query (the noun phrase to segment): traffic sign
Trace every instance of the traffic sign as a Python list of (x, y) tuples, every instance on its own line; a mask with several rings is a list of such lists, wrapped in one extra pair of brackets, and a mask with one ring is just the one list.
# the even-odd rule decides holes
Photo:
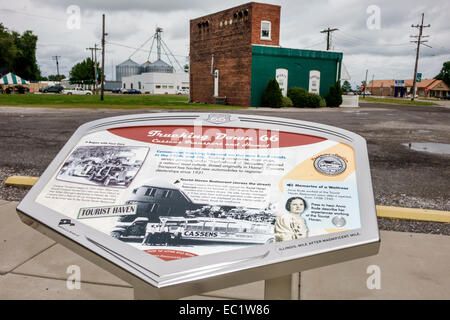
[(421, 82), (422, 74), (423, 73), (417, 73), (416, 77), (416, 81), (419, 82)]

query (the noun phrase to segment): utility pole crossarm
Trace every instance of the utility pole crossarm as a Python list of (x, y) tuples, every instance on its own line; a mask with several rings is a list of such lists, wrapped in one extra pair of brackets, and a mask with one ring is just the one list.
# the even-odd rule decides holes
[(322, 33), (327, 33), (327, 51), (329, 51), (330, 45), (330, 33), (334, 32), (335, 31), (340, 30), (337, 28), (330, 29), (328, 26), (328, 28), (321, 31), (319, 32)]

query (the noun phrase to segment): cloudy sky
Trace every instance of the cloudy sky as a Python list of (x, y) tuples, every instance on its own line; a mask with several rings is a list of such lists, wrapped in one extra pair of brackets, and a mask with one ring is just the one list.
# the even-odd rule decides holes
[[(344, 63), (354, 85), (362, 81), (368, 68), (368, 79), (411, 79), (414, 71), (416, 45), (410, 42), (410, 35), (418, 35), (418, 29), (410, 26), (420, 24), (421, 14), (425, 12), (425, 24), (431, 24), (430, 28), (423, 29), (431, 48), (421, 46), (419, 70), (425, 79), (435, 76), (440, 70), (444, 61), (450, 61), (450, 20), (448, 16), (450, 5), (448, 0), (425, 1), (421, 0), (394, 1), (390, 0), (324, 0), (310, 1), (288, 0), (260, 0), (264, 2), (281, 5), (281, 46), (301, 49), (326, 50), (326, 35), (319, 32), (328, 27), (340, 29), (332, 34), (332, 50), (344, 53)], [(72, 66), (92, 54), (86, 48), (101, 44), (101, 14), (106, 13), (107, 45), (105, 63), (106, 79), (112, 79), (115, 65), (125, 60), (153, 35), (156, 25), (164, 28), (163, 39), (182, 66), (186, 63), (189, 52), (189, 20), (245, 3), (237, 0), (192, 0), (188, 1), (172, 0), (81, 0), (0, 0), (0, 22), (10, 29), (20, 32), (31, 30), (39, 37), (37, 52), (38, 63), (43, 74), (56, 74), (56, 65), (51, 56), (60, 55), (60, 72), (67, 76)], [(132, 59), (139, 63), (145, 62), (149, 55), (151, 41), (133, 55)], [(154, 45), (149, 61), (156, 60), (156, 45)]]

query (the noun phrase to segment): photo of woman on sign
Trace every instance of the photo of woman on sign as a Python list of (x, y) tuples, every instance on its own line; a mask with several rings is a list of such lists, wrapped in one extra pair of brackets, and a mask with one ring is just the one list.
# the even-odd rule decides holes
[(284, 212), (280, 215), (278, 217), (275, 223), (274, 231), (275, 235), (275, 241), (278, 242), (293, 240), (308, 237), (308, 230), (305, 221), (301, 216), (307, 207), (306, 202), (303, 198), (299, 197), (292, 197), (287, 200), (285, 207), (289, 213)]

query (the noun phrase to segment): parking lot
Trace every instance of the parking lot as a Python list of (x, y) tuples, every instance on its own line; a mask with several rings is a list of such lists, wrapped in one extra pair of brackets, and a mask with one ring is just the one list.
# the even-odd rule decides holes
[[(450, 156), (450, 108), (441, 106), (437, 107), (424, 106), (422, 107), (364, 103), (360, 108), (281, 109), (213, 110), (209, 112), (228, 112), (283, 117), (321, 123), (343, 128), (361, 134), (367, 141), (376, 204), (450, 211), (450, 200), (448, 191), (450, 187), (450, 167), (448, 163)], [(167, 112), (163, 110), (55, 109), (8, 107), (0, 107), (1, 142), (0, 147), (0, 199), (9, 200), (19, 200), (27, 193), (25, 189), (4, 186), (4, 180), (10, 175), (40, 175), (72, 134), (83, 123), (101, 118), (134, 113)], [(390, 230), (444, 234), (450, 234), (450, 227), (446, 224), (380, 219), (380, 228)], [(440, 153), (428, 152), (437, 146)], [(417, 147), (423, 151), (413, 150)], [(432, 143), (422, 145), (416, 143)]]

